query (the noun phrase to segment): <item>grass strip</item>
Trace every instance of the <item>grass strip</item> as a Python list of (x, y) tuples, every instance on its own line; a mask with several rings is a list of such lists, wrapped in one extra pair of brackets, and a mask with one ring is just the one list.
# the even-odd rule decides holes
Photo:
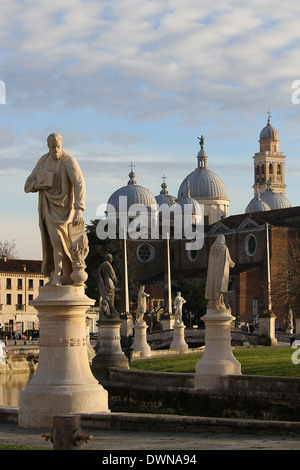
[[(242, 374), (247, 375), (280, 376), (285, 377), (300, 377), (300, 364), (293, 363), (292, 358), (297, 359), (297, 350), (290, 347), (281, 346), (279, 347), (254, 347), (237, 349), (233, 349), (233, 355), (239, 361), (241, 365)], [(183, 373), (194, 373), (196, 364), (202, 356), (201, 352), (181, 355), (165, 356), (147, 359), (139, 359), (135, 360), (130, 363), (130, 369), (135, 370), (153, 371)]]

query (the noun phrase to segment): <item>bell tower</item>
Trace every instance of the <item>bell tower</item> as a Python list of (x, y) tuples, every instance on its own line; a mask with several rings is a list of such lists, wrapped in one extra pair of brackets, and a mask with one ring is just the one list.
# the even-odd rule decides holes
[(253, 187), (255, 196), (257, 185), (259, 185), (260, 194), (262, 193), (268, 188), (268, 182), (272, 184), (273, 191), (282, 195), (285, 196), (285, 180), (284, 163), (285, 157), (284, 153), (279, 152), (279, 139), (277, 130), (271, 125), (271, 115), (268, 111), (268, 117), (267, 124), (260, 133), (259, 146), (259, 152), (254, 154), (254, 182)]

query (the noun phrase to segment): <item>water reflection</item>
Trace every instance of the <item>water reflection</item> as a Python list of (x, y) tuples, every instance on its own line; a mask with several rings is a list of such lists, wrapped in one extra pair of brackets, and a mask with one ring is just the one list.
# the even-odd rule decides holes
[(0, 374), (0, 406), (7, 407), (19, 407), (19, 395), (22, 390), (24, 390), (28, 383), (34, 375), (33, 373), (17, 373), (9, 372), (11, 373)]

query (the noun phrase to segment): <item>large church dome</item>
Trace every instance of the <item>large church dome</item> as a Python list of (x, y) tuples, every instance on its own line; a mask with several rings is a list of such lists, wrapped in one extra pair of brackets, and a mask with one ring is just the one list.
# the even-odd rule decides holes
[(224, 183), (221, 178), (207, 167), (207, 155), (203, 147), (204, 143), (203, 136), (200, 140), (201, 149), (197, 155), (198, 163), (198, 168), (185, 177), (180, 186), (178, 192), (179, 199), (185, 192), (186, 182), (187, 180), (189, 183), (190, 194), (192, 198), (196, 198), (200, 199), (207, 198), (211, 199), (220, 198), (228, 198), (227, 190)]
[[(129, 180), (126, 186), (124, 186), (115, 191), (110, 197), (107, 203), (113, 206), (117, 212), (121, 209), (122, 210), (127, 209), (134, 204), (140, 204), (150, 209), (153, 204), (156, 208), (156, 200), (153, 194), (147, 189), (137, 184), (135, 178), (135, 174), (132, 170), (129, 174)], [(119, 208), (120, 201), (120, 197), (126, 197), (127, 207)]]
[(204, 137), (199, 138), (201, 148), (197, 155), (198, 167), (183, 179), (178, 191), (178, 199), (185, 195), (187, 183), (188, 181), (189, 192), (190, 198), (196, 200), (199, 204), (203, 205), (204, 211), (204, 225), (210, 225), (228, 216), (229, 206), (229, 200), (225, 184), (219, 176), (207, 167), (207, 155), (204, 149)]
[(206, 168), (198, 168), (188, 175), (181, 184), (178, 191), (178, 198), (182, 195), (184, 191), (185, 181), (188, 180), (190, 185), (190, 189), (191, 197), (196, 198), (228, 198), (227, 191), (225, 185), (219, 176), (212, 171)]

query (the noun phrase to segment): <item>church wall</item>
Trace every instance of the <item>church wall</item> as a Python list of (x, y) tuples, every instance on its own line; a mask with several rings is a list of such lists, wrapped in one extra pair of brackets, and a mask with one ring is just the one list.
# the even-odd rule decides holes
[(262, 289), (263, 287), (263, 280), (262, 271), (260, 267), (256, 267), (250, 270), (242, 272), (238, 277), (236, 284), (236, 306), (237, 310), (236, 314), (238, 317), (239, 321), (246, 322), (252, 321), (256, 311), (255, 309), (257, 305), (257, 313), (261, 314), (264, 307), (264, 297)]
[[(267, 266), (266, 233), (264, 224), (257, 226), (249, 224), (245, 215), (246, 228), (241, 227), (223, 232), (225, 236), (227, 245), (232, 259), (235, 263), (235, 267), (230, 274), (235, 285), (235, 291), (228, 293), (227, 297), (233, 313), (239, 321), (248, 321), (253, 313), (262, 314), (266, 307)], [(273, 310), (276, 316), (276, 326), (285, 326), (285, 310), (284, 297), (279, 295), (281, 291), (285, 291), (286, 296), (289, 244), (290, 240), (294, 240), (296, 236), (300, 236), (300, 228), (277, 226), (271, 226), (269, 233), (271, 261), (271, 281)], [(129, 241), (128, 245), (130, 253), (130, 263), (134, 268), (134, 274), (137, 282), (143, 282), (152, 277), (162, 285), (164, 284), (165, 263), (165, 254), (166, 240), (139, 240), (137, 241)], [(211, 246), (222, 231), (205, 233), (204, 247), (197, 253), (187, 252), (185, 245), (187, 240), (170, 240), (170, 250), (172, 281), (182, 276), (190, 279), (204, 277), (207, 269), (209, 252)], [(137, 259), (136, 252), (138, 247), (144, 243), (151, 244), (155, 250), (155, 256), (149, 264), (143, 264)], [(295, 315), (299, 306), (293, 306)], [(252, 239), (252, 245), (248, 242)]]
[[(128, 262), (133, 269), (133, 274), (136, 281), (144, 280), (154, 275), (164, 271), (164, 245), (161, 241), (149, 240), (137, 240), (135, 241), (128, 241), (127, 245), (128, 251)], [(139, 260), (137, 256), (137, 250), (143, 245), (147, 245), (153, 247), (154, 251), (154, 256), (149, 263), (144, 263)]]
[[(198, 251), (198, 255), (196, 252), (191, 252), (186, 249), (186, 240), (179, 240), (177, 246), (179, 247), (178, 254), (178, 261), (176, 265), (172, 264), (172, 269), (201, 269), (207, 267), (207, 251), (206, 246), (207, 242), (205, 239), (204, 246)], [(193, 260), (193, 256), (196, 258)]]

